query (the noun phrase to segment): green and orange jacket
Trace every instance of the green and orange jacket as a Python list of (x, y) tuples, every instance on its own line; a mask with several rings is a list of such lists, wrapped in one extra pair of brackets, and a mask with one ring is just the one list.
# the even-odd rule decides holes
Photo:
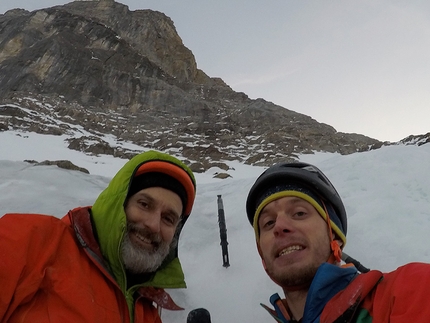
[(120, 254), (120, 247), (126, 228), (126, 217), (123, 206), (126, 198), (130, 181), (137, 167), (147, 161), (159, 158), (165, 159), (167, 155), (154, 152), (143, 156), (139, 155), (130, 160), (117, 174), (97, 199), (92, 207), (76, 208), (61, 219), (50, 216), (34, 214), (7, 214), (0, 218), (0, 322), (77, 322), (81, 323), (110, 322), (161, 323), (158, 308), (164, 308), (174, 310), (180, 309), (163, 289), (167, 288), (186, 288), (182, 268), (178, 258), (174, 256), (155, 273), (137, 285), (129, 286)]
[[(340, 267), (325, 263), (318, 270), (309, 290), (301, 323), (402, 323), (407, 322), (422, 323), (430, 321), (430, 298), (428, 294), (430, 283), (430, 264), (418, 263), (410, 263), (386, 274), (375, 270), (360, 275), (354, 267)], [(275, 309), (270, 309), (264, 306), (277, 321), (285, 323), (296, 322), (288, 317), (288, 311), (283, 307), (278, 294), (274, 294), (271, 298), (271, 302)]]

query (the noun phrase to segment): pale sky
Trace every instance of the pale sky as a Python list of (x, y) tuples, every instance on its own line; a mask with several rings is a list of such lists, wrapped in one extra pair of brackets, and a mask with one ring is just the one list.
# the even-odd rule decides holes
[[(430, 131), (430, 2), (426, 0), (299, 1), (295, 0), (270, 1), (228, 0), (207, 1), (195, 0), (172, 1), (168, 0), (123, 0), (130, 10), (149, 9), (161, 11), (172, 19), (183, 42), (194, 54), (198, 67), (211, 77), (220, 77), (236, 91), (246, 93), (251, 99), (262, 98), (330, 125), (338, 131), (363, 134), (384, 141), (398, 141), (411, 134), (424, 134)], [(26, 0), (0, 0), (0, 13), (16, 7), (32, 10), (70, 2), (58, 0), (38, 0), (36, 4)]]

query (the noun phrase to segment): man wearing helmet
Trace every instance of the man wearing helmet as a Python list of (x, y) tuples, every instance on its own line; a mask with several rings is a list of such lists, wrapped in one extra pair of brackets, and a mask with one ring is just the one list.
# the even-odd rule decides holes
[(425, 286), (430, 286), (430, 266), (425, 264), (410, 264), (402, 267), (393, 272), (385, 274), (375, 270), (361, 274), (353, 265), (341, 265), (342, 249), (346, 243), (347, 221), (345, 209), (339, 194), (324, 174), (315, 166), (304, 163), (282, 163), (270, 167), (257, 179), (249, 193), (246, 205), (248, 218), (255, 231), (258, 251), (262, 259), (263, 265), (269, 277), (283, 289), (285, 296), (284, 300), (276, 293), (270, 299), (274, 309), (263, 305), (278, 322), (319, 322), (323, 323), (336, 322), (358, 322), (362, 323), (391, 322), (428, 322), (430, 315), (430, 309), (422, 304), (422, 300), (428, 298)]

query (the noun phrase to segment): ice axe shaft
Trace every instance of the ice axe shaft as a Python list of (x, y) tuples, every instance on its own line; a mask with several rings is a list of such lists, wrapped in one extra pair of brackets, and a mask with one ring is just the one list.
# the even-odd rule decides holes
[(227, 268), (228, 267), (230, 266), (229, 261), (228, 249), (227, 234), (226, 223), (224, 211), (223, 202), (221, 196), (222, 195), (217, 195), (218, 199), (217, 198), (218, 210), (218, 222), (219, 224), (221, 244), (223, 261), (223, 266)]

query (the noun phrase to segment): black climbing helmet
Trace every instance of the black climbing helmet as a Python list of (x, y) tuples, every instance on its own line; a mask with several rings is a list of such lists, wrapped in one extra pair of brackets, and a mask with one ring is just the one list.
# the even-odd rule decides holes
[(328, 201), (333, 207), (336, 213), (339, 218), (341, 227), (339, 228), (346, 237), (347, 229), (347, 218), (344, 205), (337, 191), (321, 170), (310, 164), (302, 162), (285, 163), (285, 162), (270, 167), (259, 176), (249, 192), (246, 204), (246, 209), (249, 222), (253, 225), (254, 216), (261, 200), (262, 195), (273, 186), (287, 184), (297, 184), (306, 187), (320, 196), (324, 201)]

